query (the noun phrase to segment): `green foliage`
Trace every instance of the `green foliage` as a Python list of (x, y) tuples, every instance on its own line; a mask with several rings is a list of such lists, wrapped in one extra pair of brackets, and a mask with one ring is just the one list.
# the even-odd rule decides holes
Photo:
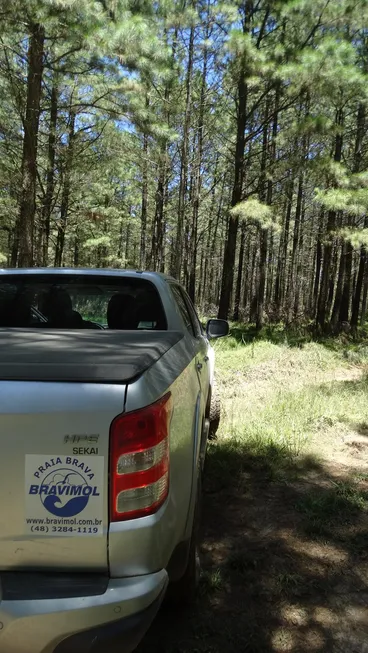
[[(344, 288), (344, 279), (338, 280), (341, 247), (345, 240), (353, 244), (350, 280), (346, 285), (351, 295), (360, 264), (360, 247), (367, 245), (367, 149), (366, 145), (367, 57), (364, 29), (367, 13), (367, 2), (308, 0), (251, 3), (229, 2), (192, 2), (133, 0), (31, 0), (27, 3), (3, 1), (0, 13), (0, 246), (8, 264), (16, 247), (16, 226), (22, 194), (22, 162), (28, 74), (27, 50), (32, 25), (39, 20), (45, 32), (36, 172), (36, 208), (32, 228), (35, 264), (53, 264), (62, 247), (61, 265), (150, 267), (179, 275), (201, 309), (215, 316), (228, 268), (235, 269), (229, 299), (230, 311), (239, 304), (236, 317), (260, 325), (281, 321), (307, 324), (315, 320), (324, 269), (318, 270), (319, 247), (333, 246), (329, 279), (334, 281), (334, 294), (327, 310), (329, 322), (337, 288)], [(52, 142), (51, 104), (57, 97), (55, 138)], [(226, 242), (231, 242), (233, 265), (223, 262)], [(239, 124), (239, 92), (245, 101), (244, 125)], [(240, 231), (228, 238), (232, 222), (240, 226), (244, 237), (240, 249)], [(45, 242), (49, 219), (51, 228), (45, 255)], [(328, 258), (321, 252), (322, 269)], [(236, 339), (228, 341), (227, 347), (236, 346)], [(328, 224), (328, 213), (337, 216)], [(175, 260), (181, 255), (179, 271)], [(244, 136), (244, 153), (239, 151)], [(349, 300), (348, 317), (353, 313)]]
[(231, 209), (232, 215), (237, 217), (241, 220), (248, 220), (257, 224), (263, 229), (273, 228), (277, 227), (276, 217), (274, 213), (274, 208), (259, 201), (256, 197), (253, 197), (237, 205)]

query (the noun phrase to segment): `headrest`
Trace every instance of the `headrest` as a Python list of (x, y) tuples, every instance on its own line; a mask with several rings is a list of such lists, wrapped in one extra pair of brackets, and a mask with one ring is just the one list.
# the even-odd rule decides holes
[(124, 293), (116, 293), (110, 299), (107, 310), (107, 321), (109, 329), (135, 329), (136, 327), (135, 303), (136, 301), (134, 296)]

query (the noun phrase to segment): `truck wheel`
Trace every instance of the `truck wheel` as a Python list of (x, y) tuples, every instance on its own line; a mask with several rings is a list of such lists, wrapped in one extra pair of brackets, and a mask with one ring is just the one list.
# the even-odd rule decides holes
[(218, 387), (216, 381), (214, 381), (212, 389), (211, 404), (210, 403), (209, 423), (210, 421), (208, 438), (211, 440), (216, 439), (219, 426), (220, 422), (221, 412), (221, 405), (220, 396), (218, 391)]
[(201, 479), (199, 476), (195, 510), (194, 514), (193, 527), (191, 538), (187, 565), (183, 576), (178, 580), (170, 584), (167, 593), (167, 597), (169, 604), (173, 604), (176, 606), (189, 607), (195, 599), (199, 583), (200, 575), (200, 563), (198, 541), (198, 535), (200, 522), (201, 504)]

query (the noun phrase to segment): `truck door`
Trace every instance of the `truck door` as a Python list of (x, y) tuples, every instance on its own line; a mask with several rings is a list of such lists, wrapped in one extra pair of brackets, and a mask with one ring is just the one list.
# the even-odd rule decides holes
[(190, 341), (193, 353), (193, 363), (199, 384), (200, 394), (200, 407), (199, 416), (201, 423), (205, 415), (209, 389), (210, 375), (207, 352), (207, 341), (203, 333), (202, 327), (200, 323), (192, 303), (189, 297), (183, 288), (178, 284), (172, 284), (171, 286), (177, 305), (185, 324), (187, 335)]

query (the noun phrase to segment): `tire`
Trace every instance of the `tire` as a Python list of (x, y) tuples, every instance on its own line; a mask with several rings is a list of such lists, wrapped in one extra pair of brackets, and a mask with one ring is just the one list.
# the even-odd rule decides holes
[(213, 384), (209, 416), (209, 422), (210, 420), (208, 439), (212, 440), (216, 439), (221, 417), (221, 405), (220, 396), (218, 391), (218, 387), (215, 379)]
[(196, 503), (194, 514), (193, 525), (189, 549), (189, 553), (186, 568), (182, 577), (178, 580), (170, 584), (167, 593), (167, 599), (169, 604), (182, 607), (190, 607), (195, 600), (198, 588), (200, 576), (200, 562), (198, 541), (200, 521), (202, 488), (201, 479), (201, 473), (199, 472)]

